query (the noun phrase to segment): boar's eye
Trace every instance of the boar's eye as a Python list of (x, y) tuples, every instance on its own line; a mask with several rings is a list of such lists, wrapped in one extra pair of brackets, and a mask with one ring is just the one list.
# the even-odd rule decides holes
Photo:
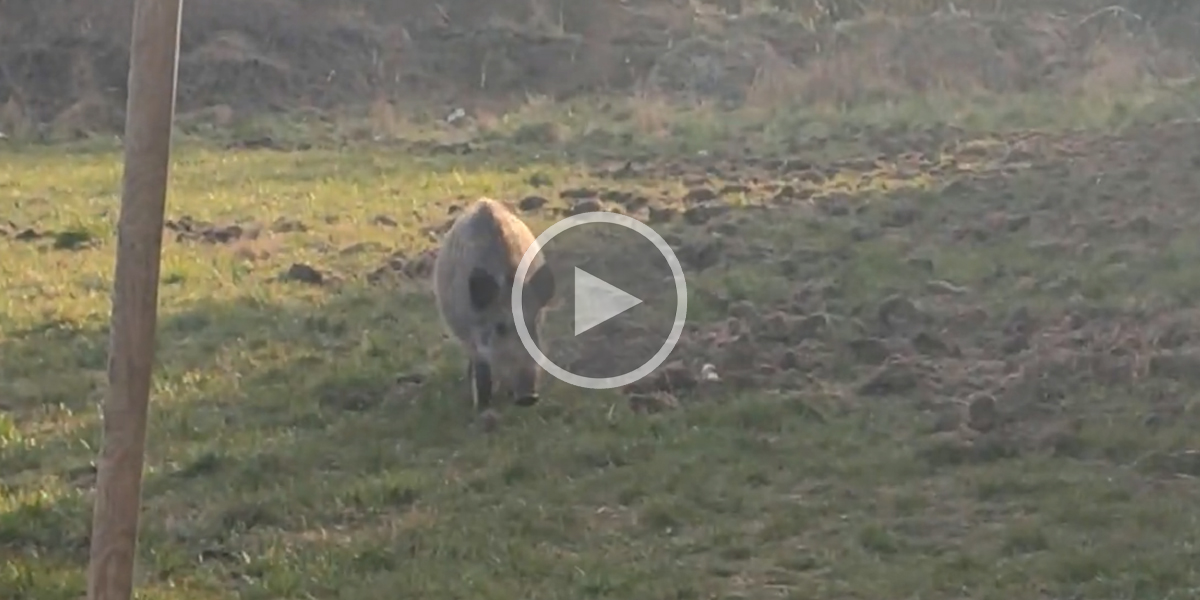
[(501, 322), (496, 324), (494, 328), (495, 333), (497, 336), (502, 337), (506, 335), (508, 331), (508, 327), (506, 323)]

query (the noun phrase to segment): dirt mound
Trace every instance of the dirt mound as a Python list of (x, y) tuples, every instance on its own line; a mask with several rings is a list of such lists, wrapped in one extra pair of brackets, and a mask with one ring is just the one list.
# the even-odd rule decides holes
[[(562, 98), (589, 91), (646, 89), (672, 96), (714, 98), (734, 104), (777, 100), (852, 103), (883, 96), (934, 90), (1005, 92), (1045, 88), (1063, 92), (1093, 86), (1137, 87), (1149, 77), (1191, 76), (1195, 71), (1197, 20), (1183, 10), (1156, 15), (1154, 26), (1124, 10), (1102, 10), (1068, 17), (1041, 11), (1005, 16), (940, 11), (925, 16), (843, 15), (805, 5), (790, 12), (743, 14), (740, 4), (680, 6), (666, 2), (625, 3), (450, 0), (438, 3), (360, 1), (331, 3), (309, 0), (212, 0), (185, 4), (179, 88), (180, 113), (223, 107), (237, 117), (288, 110), (360, 108), (382, 98), (405, 105), (433, 103), (460, 106), (537, 94)], [(85, 6), (65, 0), (0, 2), (0, 102), (0, 131), (46, 128), (61, 133), (114, 130), (122, 122), (127, 73), (130, 3), (105, 0)]]
[[(494, 2), (481, 11), (479, 3), (462, 0), (438, 3), (362, 3), (352, 6), (297, 0), (213, 1), (186, 4), (181, 39), (179, 110), (183, 112), (226, 104), (240, 113), (306, 107), (325, 108), (365, 104), (378, 97), (435, 100), (464, 94), (500, 96), (533, 92), (560, 95), (601, 84), (629, 86), (628, 74), (608, 67), (646, 61), (635, 56), (637, 40), (620, 40), (634, 14), (607, 4), (573, 3), (552, 16), (530, 2)], [(14, 99), (23, 117), (38, 123), (50, 123), (82, 99), (123, 107), (127, 76), (130, 3), (107, 1), (83, 7), (59, 0), (29, 7), (11, 2), (0, 10), (6, 17), (0, 35), (0, 100)], [(667, 30), (657, 25), (651, 39), (664, 38), (655, 45), (666, 45)], [(609, 45), (618, 43), (625, 54), (610, 57)]]

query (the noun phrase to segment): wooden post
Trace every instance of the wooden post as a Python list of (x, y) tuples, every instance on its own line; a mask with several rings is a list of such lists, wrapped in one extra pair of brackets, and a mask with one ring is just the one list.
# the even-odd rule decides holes
[(182, 0), (134, 0), (133, 20), (124, 142), (124, 168), (114, 282), (108, 369), (109, 391), (103, 411), (103, 445), (99, 458), (91, 538), (87, 599), (92, 600), (130, 600), (132, 593), (149, 397), (154, 359), (160, 260), (176, 85)]

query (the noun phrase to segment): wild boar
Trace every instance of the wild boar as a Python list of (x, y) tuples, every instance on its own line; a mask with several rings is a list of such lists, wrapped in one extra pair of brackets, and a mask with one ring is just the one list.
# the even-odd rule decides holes
[[(437, 305), (444, 327), (465, 349), (469, 358), (467, 368), (475, 408), (481, 411), (491, 408), (494, 390), (512, 396), (518, 406), (531, 406), (537, 402), (541, 367), (524, 347), (515, 327), (515, 316), (512, 309), (512, 295), (516, 271), (526, 251), (537, 244), (535, 236), (524, 222), (501, 202), (482, 197), (461, 213), (444, 237), (434, 265), (433, 279)], [(522, 294), (523, 319), (532, 342), (539, 344), (545, 309), (555, 294), (555, 277), (540, 251), (528, 269)]]

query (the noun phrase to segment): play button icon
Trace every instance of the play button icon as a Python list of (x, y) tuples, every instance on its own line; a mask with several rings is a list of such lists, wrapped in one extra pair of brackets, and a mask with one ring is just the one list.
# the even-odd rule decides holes
[[(550, 225), (523, 257), (515, 274), (511, 298), (517, 334), (532, 358), (551, 376), (574, 386), (598, 390), (622, 387), (647, 376), (667, 360), (683, 332), (687, 307), (687, 288), (680, 262), (662, 236), (642, 222), (625, 215), (608, 212), (591, 212), (570, 217)], [(523, 282), (537, 253), (542, 253), (557, 282), (574, 284), (560, 285), (546, 318), (538, 344), (534, 344), (523, 316)], [(540, 345), (553, 346), (544, 352)], [(571, 310), (561, 310), (572, 304)]]
[(574, 271), (575, 300), (574, 323), (574, 334), (578, 335), (642, 303), (641, 299), (627, 293), (575, 266)]

